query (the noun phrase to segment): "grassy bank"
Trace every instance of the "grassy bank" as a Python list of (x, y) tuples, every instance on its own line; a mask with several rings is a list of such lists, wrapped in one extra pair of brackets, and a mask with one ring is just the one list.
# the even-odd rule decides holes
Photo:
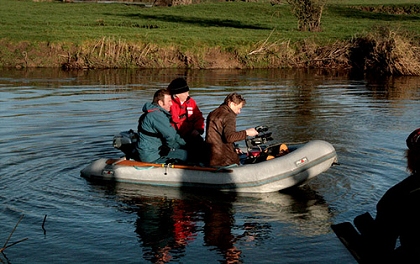
[[(297, 30), (297, 20), (291, 13), (288, 4), (272, 5), (268, 1), (252, 2), (210, 2), (183, 6), (146, 8), (135, 4), (66, 3), (56, 1), (48, 2), (36, 2), (29, 0), (0, 0), (0, 66), (13, 67), (113, 68), (134, 67), (154, 68), (167, 67), (209, 68), (317, 67), (336, 68), (352, 68), (357, 54), (352, 53), (367, 48), (354, 46), (362, 44), (373, 50), (379, 48), (365, 43), (369, 40), (391, 42), (397, 38), (403, 42), (406, 48), (417, 47), (419, 40), (415, 37), (420, 35), (420, 15), (416, 1), (402, 1), (397, 5), (393, 5), (386, 0), (371, 1), (368, 6), (356, 0), (335, 1), (327, 5), (322, 16), (322, 32), (302, 32)], [(366, 68), (366, 62), (358, 62), (357, 67)], [(383, 43), (384, 48), (390, 48), (390, 44)], [(393, 8), (383, 9), (384, 5)], [(361, 54), (366, 57), (371, 54)], [(391, 60), (395, 59), (389, 54)]]

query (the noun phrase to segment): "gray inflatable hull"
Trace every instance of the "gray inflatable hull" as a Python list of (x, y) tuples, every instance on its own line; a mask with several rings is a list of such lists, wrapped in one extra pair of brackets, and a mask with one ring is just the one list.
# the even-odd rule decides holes
[(328, 170), (337, 160), (336, 152), (334, 148), (330, 143), (320, 140), (315, 140), (304, 144), (290, 153), (284, 156), (254, 164), (248, 164), (229, 168), (229, 171), (206, 171), (192, 168), (190, 169), (185, 169), (165, 167), (143, 166), (130, 166), (118, 165), (118, 163), (111, 163), (106, 159), (103, 158), (93, 162), (81, 171), (81, 176), (87, 179), (140, 184), (145, 185), (158, 186), (203, 188), (216, 189), (222, 191), (257, 193), (264, 193), (277, 191), (294, 186), (301, 185), (320, 174)]

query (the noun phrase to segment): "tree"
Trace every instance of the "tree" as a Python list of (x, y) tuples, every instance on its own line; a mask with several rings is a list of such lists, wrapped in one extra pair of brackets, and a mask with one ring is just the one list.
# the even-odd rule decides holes
[[(292, 9), (292, 13), (298, 18), (298, 29), (301, 31), (321, 31), (321, 18), (323, 10), (327, 0), (286, 0), (289, 5), (290, 5)], [(280, 3), (282, 0), (272, 0), (272, 3)]]

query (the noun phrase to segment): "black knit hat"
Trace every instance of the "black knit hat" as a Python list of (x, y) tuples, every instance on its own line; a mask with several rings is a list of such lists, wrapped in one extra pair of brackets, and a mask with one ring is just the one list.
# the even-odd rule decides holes
[(411, 150), (416, 152), (420, 152), (420, 128), (418, 128), (411, 133), (406, 140), (407, 147)]
[(185, 79), (181, 77), (179, 77), (171, 81), (170, 85), (169, 83), (167, 90), (168, 89), (171, 95), (173, 95), (183, 93), (189, 91), (189, 88)]

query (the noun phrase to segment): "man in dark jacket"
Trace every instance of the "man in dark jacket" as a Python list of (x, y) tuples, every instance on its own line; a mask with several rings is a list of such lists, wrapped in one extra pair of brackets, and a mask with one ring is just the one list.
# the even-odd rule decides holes
[(234, 142), (245, 140), (247, 136), (256, 136), (258, 133), (255, 128), (251, 128), (240, 131), (236, 131), (236, 117), (240, 112), (246, 101), (242, 96), (236, 93), (230, 93), (225, 99), (223, 104), (222, 104), (208, 115), (206, 125), (206, 143), (208, 144), (210, 155), (209, 166), (225, 166), (235, 164), (239, 164), (239, 157), (234, 146)]
[(375, 219), (377, 236), (376, 245), (380, 256), (384, 257), (384, 260), (391, 260), (385, 252), (391, 252), (397, 244), (397, 240), (399, 237), (400, 246), (394, 253), (395, 261), (394, 263), (420, 263), (420, 217), (419, 213), (420, 193), (420, 127), (409, 135), (406, 142), (408, 148), (406, 152), (407, 164), (407, 168), (411, 175), (389, 189), (377, 204), (377, 214)]
[(154, 95), (153, 102), (144, 104), (143, 109), (144, 114), (140, 117), (138, 126), (139, 138), (137, 148), (140, 160), (146, 162), (165, 163), (169, 160), (174, 159), (176, 160), (187, 161), (187, 151), (183, 147), (187, 144), (180, 136), (173, 127), (170, 122), (171, 115), (169, 111), (172, 104), (171, 94), (165, 89), (159, 89)]
[[(407, 164), (407, 168), (411, 175), (387, 190), (377, 205), (377, 211), (376, 218), (372, 221), (368, 218), (369, 221), (358, 221), (364, 226), (362, 234), (363, 240), (362, 249), (366, 250), (360, 254), (364, 258), (362, 263), (420, 263), (420, 217), (418, 208), (420, 203), (420, 127), (409, 135), (406, 141), (408, 148), (406, 152)], [(397, 245), (399, 239), (399, 248)]]

